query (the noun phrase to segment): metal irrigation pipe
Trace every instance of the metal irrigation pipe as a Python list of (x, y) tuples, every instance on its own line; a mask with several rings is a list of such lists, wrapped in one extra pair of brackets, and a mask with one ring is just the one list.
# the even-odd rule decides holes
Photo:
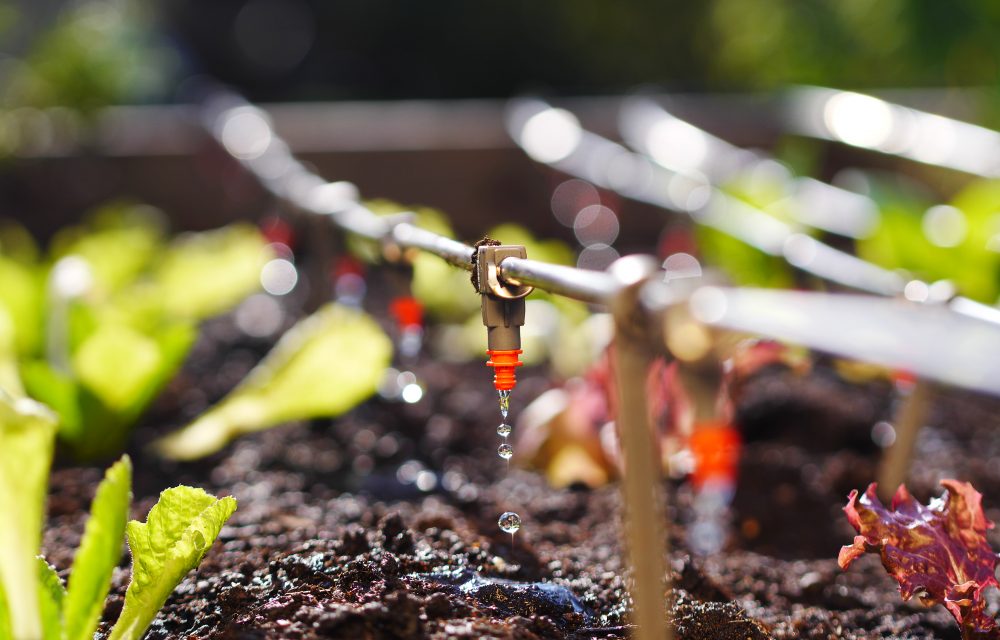
[(983, 178), (1000, 178), (1000, 132), (981, 126), (897, 104), (865, 94), (818, 87), (797, 87), (790, 90), (784, 101), (785, 120), (793, 131), (806, 136), (829, 140), (904, 158), (920, 163), (947, 168)]
[[(651, 102), (631, 101), (630, 117), (619, 123), (627, 141), (644, 152), (639, 154), (582, 128), (573, 114), (537, 100), (516, 101), (510, 110), (508, 124), (512, 137), (534, 159), (631, 198), (670, 210), (686, 211), (697, 223), (710, 226), (770, 255), (781, 257), (793, 267), (847, 287), (883, 296), (898, 297), (905, 294), (910, 283), (930, 287), (918, 281), (908, 281), (900, 275), (825, 244), (764, 212), (723, 192), (712, 184), (713, 178), (765, 160), (745, 150), (739, 149), (677, 118)], [(913, 392), (903, 398), (894, 417), (897, 441), (886, 450), (878, 475), (880, 492), (891, 492), (908, 474), (918, 434), (934, 395), (933, 384), (921, 378)], [(670, 129), (683, 142), (696, 136), (700, 162), (717, 164), (698, 171), (690, 166), (693, 158), (683, 156), (685, 150), (674, 144), (659, 157), (652, 157), (648, 137), (657, 125)], [(947, 300), (926, 300), (930, 303), (945, 304), (955, 312), (987, 322), (1000, 324), (1000, 310), (959, 295)], [(837, 196), (839, 201), (862, 198), (819, 181), (800, 181), (817, 197)], [(846, 102), (861, 101), (866, 109), (891, 108), (874, 99), (849, 94)], [(799, 219), (800, 223), (824, 226), (821, 220)], [(948, 135), (958, 135), (959, 130), (949, 124)], [(991, 148), (1000, 135), (992, 131)], [(961, 130), (968, 137), (982, 132)], [(841, 96), (830, 99), (830, 104), (846, 99)], [(943, 117), (921, 114), (926, 119)]]
[[(667, 543), (663, 522), (658, 459), (651, 444), (652, 432), (646, 410), (647, 401), (644, 381), (651, 352), (649, 335), (637, 328), (651, 323), (638, 294), (657, 269), (651, 258), (631, 256), (622, 259), (608, 272), (589, 271), (510, 256), (499, 263), (499, 276), (511, 285), (525, 284), (576, 299), (610, 307), (615, 318), (617, 343), (616, 372), (621, 410), (617, 420), (627, 463), (625, 477), (621, 484), (625, 507), (626, 546), (634, 581), (631, 587), (636, 640), (669, 640), (672, 634), (667, 623), (664, 590), (669, 577), (664, 561)], [(276, 136), (266, 113), (237, 97), (228, 94), (208, 103), (204, 125), (222, 146), (260, 180), (271, 193), (300, 210), (330, 219), (336, 226), (355, 234), (374, 240), (427, 251), (462, 269), (473, 270), (473, 247), (416, 226), (400, 217), (379, 217), (357, 201), (357, 190), (347, 183), (327, 183), (304, 167), (292, 156), (287, 145)]]
[[(709, 182), (718, 183), (776, 161), (763, 154), (739, 148), (671, 114), (655, 100), (637, 97), (626, 101), (620, 113), (619, 128), (627, 143), (663, 167), (680, 171), (697, 171), (705, 175)], [(792, 215), (802, 224), (857, 238), (871, 234), (878, 224), (879, 207), (870, 197), (810, 178), (795, 177), (787, 173), (784, 185), (791, 198)], [(921, 377), (908, 392), (902, 392), (892, 418), (895, 437), (882, 456), (877, 475), (879, 495), (887, 501), (907, 478), (916, 448), (916, 443), (934, 400), (936, 386)], [(912, 111), (858, 94), (815, 90), (799, 91), (796, 95), (826, 103), (828, 125), (838, 125), (846, 133), (878, 123), (877, 113), (889, 114), (895, 109), (897, 119), (909, 117), (943, 121), (941, 117)], [(903, 297), (924, 304), (950, 304), (961, 313), (963, 308), (979, 318), (996, 322), (999, 314), (997, 309), (957, 295), (946, 281), (945, 291), (918, 280), (912, 280), (904, 287)], [(974, 140), (990, 139), (998, 149), (999, 134), (951, 121), (944, 128), (927, 125), (924, 136), (956, 136), (960, 132)], [(858, 118), (858, 109), (876, 112), (867, 118)], [(903, 137), (918, 143), (912, 134)], [(822, 100), (814, 93), (819, 93), (828, 99)], [(844, 108), (851, 117), (844, 119)], [(887, 128), (892, 122), (882, 122)]]
[[(584, 129), (573, 114), (536, 99), (524, 99), (513, 102), (509, 110), (508, 127), (514, 140), (535, 160), (629, 198), (667, 210), (687, 213), (695, 222), (717, 229), (769, 255), (782, 258), (795, 268), (851, 289), (894, 298), (902, 295), (909, 281), (897, 272), (876, 265), (824, 243), (779, 220), (766, 212), (725, 193), (700, 174), (668, 169), (644, 155)], [(1000, 325), (1000, 310), (959, 295), (946, 303), (953, 311), (984, 321)]]

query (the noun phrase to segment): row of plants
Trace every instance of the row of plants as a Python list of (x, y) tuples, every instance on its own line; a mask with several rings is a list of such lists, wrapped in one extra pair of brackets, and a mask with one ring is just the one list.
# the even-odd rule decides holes
[[(132, 467), (127, 455), (110, 467), (99, 487), (67, 583), (39, 556), (49, 473), (56, 451), (73, 460), (96, 461), (119, 455), (128, 443), (132, 427), (184, 362), (196, 339), (201, 321), (232, 309), (260, 287), (261, 269), (275, 254), (256, 227), (244, 224), (170, 239), (160, 214), (144, 206), (115, 205), (99, 210), (82, 225), (58, 231), (44, 254), (23, 227), (8, 221), (0, 232), (0, 273), (5, 284), (0, 294), (0, 500), (5, 513), (19, 515), (0, 522), (0, 638), (55, 640), (92, 637), (102, 616), (114, 569), (119, 563), (125, 538), (132, 556), (132, 574), (123, 609), (110, 638), (140, 638), (177, 584), (200, 561), (237, 505), (232, 496), (218, 499), (197, 488), (178, 486), (164, 491), (144, 522), (130, 521)], [(241, 433), (298, 418), (342, 413), (372, 393), (392, 348), (380, 327), (362, 312), (331, 304), (296, 325), (235, 391), (186, 430), (163, 442), (158, 450), (184, 459), (207, 454)], [(339, 357), (352, 365), (332, 372), (328, 365)]]

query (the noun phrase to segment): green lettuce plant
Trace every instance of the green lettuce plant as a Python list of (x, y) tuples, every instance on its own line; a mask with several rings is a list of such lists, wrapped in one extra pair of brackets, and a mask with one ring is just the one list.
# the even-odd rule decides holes
[(375, 320), (363, 312), (332, 303), (325, 306), (290, 329), (269, 353), (230, 394), (190, 424), (156, 443), (155, 448), (168, 458), (189, 460), (211, 454), (238, 436), (259, 431), (287, 421), (341, 415), (374, 393), (391, 358), (392, 346), (389, 339)]
[(48, 474), (52, 459), (56, 429), (56, 417), (42, 405), (27, 398), (15, 399), (0, 393), (0, 493), (0, 510), (17, 516), (0, 520), (0, 640), (90, 640), (99, 624), (126, 532), (132, 556), (132, 575), (122, 612), (112, 630), (111, 639), (128, 640), (141, 638), (172, 591), (190, 570), (197, 566), (237, 506), (232, 496), (218, 499), (199, 489), (181, 486), (165, 490), (151, 510), (145, 523), (127, 522), (131, 500), (131, 461), (125, 456), (108, 469), (96, 492), (89, 517), (66, 584), (39, 554)]
[[(68, 451), (81, 460), (115, 456), (125, 445), (132, 425), (181, 366), (195, 339), (199, 321), (228, 310), (258, 288), (261, 267), (272, 256), (262, 236), (253, 225), (233, 225), (212, 231), (182, 235), (169, 242), (161, 215), (151, 208), (132, 205), (111, 205), (95, 213), (86, 223), (61, 230), (52, 241), (48, 260), (40, 259), (27, 234), (11, 224), (0, 228), (0, 276), (6, 285), (0, 289), (0, 311), (10, 318), (17, 352), (17, 367), (28, 395), (52, 408), (59, 417), (59, 436)], [(4, 374), (7, 361), (0, 357), (0, 387), (11, 377)]]

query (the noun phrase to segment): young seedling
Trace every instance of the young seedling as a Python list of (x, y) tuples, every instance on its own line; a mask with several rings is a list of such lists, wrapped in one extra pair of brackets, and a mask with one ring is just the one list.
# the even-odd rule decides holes
[(943, 604), (959, 624), (963, 640), (995, 640), (1000, 638), (1000, 626), (985, 612), (986, 602), (983, 593), (986, 588), (999, 586), (995, 574), (1000, 558), (987, 542), (985, 533), (995, 525), (985, 515), (982, 508), (982, 495), (968, 483), (948, 479), (940, 481), (946, 490), (945, 494), (926, 505), (919, 503), (901, 484), (888, 510), (878, 498), (875, 484), (870, 485), (863, 496), (852, 490), (844, 510), (850, 523), (858, 533), (851, 545), (844, 546), (839, 553), (838, 564), (845, 570), (863, 553), (878, 553), (886, 570), (899, 584), (901, 595), (905, 601), (916, 595), (924, 605)]
[(131, 462), (126, 456), (109, 468), (96, 493), (66, 587), (56, 573), (39, 555), (48, 473), (52, 457), (56, 427), (53, 413), (29, 399), (0, 399), (0, 444), (5, 455), (0, 458), (0, 510), (17, 516), (0, 521), (0, 640), (87, 640), (92, 638), (103, 613), (113, 571), (120, 559), (122, 540), (127, 531), (133, 562), (133, 571), (123, 610), (109, 637), (119, 640), (140, 639), (174, 588), (200, 561), (237, 505), (232, 496), (218, 499), (199, 489), (181, 486), (165, 490), (144, 523), (127, 521), (131, 502)]

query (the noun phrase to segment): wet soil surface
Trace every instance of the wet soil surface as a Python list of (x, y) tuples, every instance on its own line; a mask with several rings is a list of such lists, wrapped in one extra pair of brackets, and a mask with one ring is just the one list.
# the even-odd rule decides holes
[[(408, 405), (375, 399), (336, 421), (293, 424), (241, 439), (216, 456), (192, 465), (167, 463), (145, 454), (140, 444), (186, 420), (226, 392), (267, 348), (240, 336), (227, 319), (211, 322), (182, 375), (174, 382), (136, 435), (134, 516), (142, 519), (160, 490), (182, 482), (239, 498), (239, 507), (200, 567), (182, 582), (152, 626), (148, 638), (249, 639), (262, 638), (626, 638), (630, 633), (625, 573), (619, 536), (620, 501), (617, 487), (551, 489), (538, 474), (506, 468), (495, 454), (497, 407), (483, 367), (422, 363), (414, 368), (429, 391), (419, 403)], [(684, 523), (691, 520), (689, 492), (679, 483), (669, 485), (672, 590), (667, 594), (676, 635), (680, 640), (876, 638), (958, 639), (959, 632), (944, 609), (903, 602), (874, 555), (860, 559), (846, 574), (836, 567), (836, 554), (854, 535), (840, 511), (849, 490), (864, 487), (873, 479), (880, 451), (871, 438), (872, 425), (892, 414), (889, 384), (848, 385), (824, 368), (804, 376), (771, 368), (746, 383), (737, 410), (746, 441), (728, 549), (710, 558), (695, 558), (687, 551)], [(953, 392), (943, 393), (921, 438), (911, 489), (921, 500), (938, 493), (937, 481), (944, 476), (970, 480), (984, 493), (988, 517), (1000, 517), (1000, 403)], [(47, 558), (65, 575), (103, 468), (64, 464), (54, 473), (44, 547)], [(128, 577), (128, 558), (124, 553), (99, 635), (103, 638), (119, 614)], [(528, 373), (514, 396), (515, 413), (549, 384), (538, 372)], [(496, 527), (499, 512), (517, 510), (525, 525), (513, 539)]]

